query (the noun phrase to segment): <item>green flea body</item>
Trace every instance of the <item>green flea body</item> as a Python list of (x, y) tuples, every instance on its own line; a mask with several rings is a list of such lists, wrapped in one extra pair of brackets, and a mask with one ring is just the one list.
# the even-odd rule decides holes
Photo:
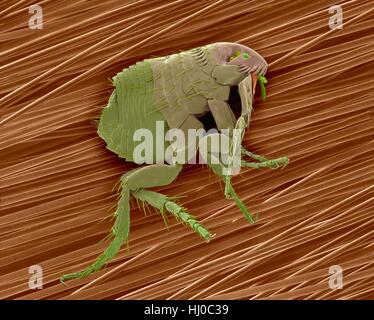
[(134, 132), (141, 128), (147, 128), (155, 133), (156, 129), (156, 121), (165, 121), (163, 115), (156, 109), (153, 101), (154, 85), (152, 69), (150, 63), (146, 61), (142, 61), (135, 64), (135, 65), (125, 69), (114, 77), (113, 81), (115, 88), (109, 100), (107, 107), (103, 109), (98, 129), (98, 134), (107, 144), (108, 149), (129, 161), (133, 161), (133, 153), (136, 143), (133, 139)]
[[(204, 127), (197, 117), (202, 115), (209, 111), (207, 101), (212, 98), (221, 101), (227, 101), (230, 93), (230, 85), (236, 85), (245, 78), (244, 74), (240, 73), (239, 68), (234, 66), (218, 66), (213, 61), (214, 44), (164, 57), (144, 60), (133, 65), (119, 73), (113, 78), (115, 88), (109, 100), (107, 107), (103, 109), (98, 130), (98, 134), (107, 144), (108, 149), (129, 161), (133, 161), (133, 151), (137, 144), (132, 137), (135, 131), (142, 128), (148, 128), (156, 138), (156, 121), (164, 121), (165, 132), (170, 128), (178, 128), (185, 132), (192, 128), (198, 129)], [(156, 152), (152, 152), (155, 156), (154, 163), (156, 163)]]
[[(265, 91), (267, 63), (257, 52), (241, 44), (222, 42), (208, 45), (164, 57), (145, 60), (129, 67), (118, 73), (113, 79), (114, 89), (107, 106), (103, 109), (98, 127), (98, 134), (106, 143), (108, 149), (130, 162), (135, 162), (134, 151), (139, 142), (133, 138), (138, 129), (147, 129), (152, 133), (152, 137), (158, 136), (156, 123), (163, 122), (163, 135), (169, 129), (180, 129), (186, 136), (189, 129), (203, 129), (204, 125), (200, 120), (205, 113), (211, 112), (219, 132), (218, 137), (230, 139), (230, 156), (235, 146), (239, 146), (240, 157), (245, 156), (253, 158), (256, 162), (239, 161), (239, 167), (268, 168), (274, 169), (284, 166), (289, 162), (287, 156), (271, 160), (248, 151), (241, 146), (241, 140), (229, 135), (222, 135), (223, 129), (237, 129), (242, 137), (251, 119), (252, 106), (254, 89), (253, 76), (257, 76), (260, 83), (262, 97), (265, 98)], [(200, 235), (207, 242), (214, 236), (174, 199), (148, 189), (154, 187), (167, 185), (174, 181), (184, 166), (180, 163), (170, 164), (163, 163), (164, 158), (158, 159), (159, 152), (153, 152), (153, 160), (147, 165), (132, 170), (122, 175), (120, 183), (120, 197), (115, 214), (116, 219), (111, 234), (112, 240), (107, 248), (94, 263), (83, 271), (65, 275), (60, 279), (63, 281), (75, 278), (83, 278), (105, 266), (117, 253), (122, 245), (128, 241), (130, 226), (130, 197), (156, 208), (166, 220), (166, 214), (170, 214)], [(226, 164), (220, 162), (214, 164), (206, 163), (225, 184), (225, 197), (233, 200), (248, 221), (254, 222), (254, 218), (235, 192), (231, 182), (231, 176), (225, 173)], [(228, 102), (230, 90), (234, 86), (238, 87), (242, 108), (241, 114), (237, 120)], [(213, 156), (213, 148), (207, 151)], [(214, 136), (207, 135), (203, 140)], [(164, 149), (169, 146), (165, 142)]]

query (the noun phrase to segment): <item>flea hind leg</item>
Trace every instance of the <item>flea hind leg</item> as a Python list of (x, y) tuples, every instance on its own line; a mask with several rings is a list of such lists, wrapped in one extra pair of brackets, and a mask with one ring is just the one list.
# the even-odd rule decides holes
[(101, 269), (107, 263), (113, 258), (115, 257), (123, 243), (127, 242), (129, 232), (130, 224), (130, 219), (129, 190), (126, 186), (122, 186), (121, 196), (115, 214), (116, 220), (113, 227), (112, 231), (112, 235), (113, 239), (109, 245), (101, 255), (97, 258), (96, 262), (95, 262), (84, 270), (79, 272), (63, 275), (60, 279), (61, 282), (72, 279), (77, 278), (83, 278)]
[(181, 206), (170, 198), (160, 193), (144, 189), (139, 189), (133, 193), (133, 196), (139, 200), (147, 203), (161, 212), (167, 211), (174, 216), (177, 220), (181, 220), (182, 222), (193, 230), (198, 234), (205, 240), (210, 240), (213, 236), (206, 228), (186, 211), (186, 209)]
[[(178, 175), (182, 168), (182, 165), (172, 165), (156, 164), (154, 165), (146, 166), (132, 170), (125, 174), (121, 178), (121, 189), (120, 198), (115, 215), (116, 219), (112, 231), (112, 241), (103, 253), (99, 256), (95, 262), (84, 270), (79, 272), (64, 275), (59, 279), (63, 282), (75, 278), (83, 278), (99, 270), (107, 264), (110, 260), (116, 256), (122, 245), (128, 241), (130, 226), (130, 195), (138, 189), (156, 187), (170, 184)], [(182, 219), (186, 217), (186, 223), (193, 220), (187, 219), (186, 215), (179, 211), (175, 214), (180, 214)], [(175, 209), (170, 202), (166, 208), (173, 210)]]

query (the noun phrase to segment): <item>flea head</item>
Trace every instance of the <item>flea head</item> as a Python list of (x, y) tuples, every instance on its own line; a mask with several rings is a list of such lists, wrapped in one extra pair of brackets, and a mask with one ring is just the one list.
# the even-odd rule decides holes
[(225, 69), (221, 74), (221, 78), (217, 70), (213, 71), (213, 75), (219, 83), (223, 84), (234, 85), (238, 85), (245, 77), (250, 76), (252, 79), (253, 87), (252, 89), (254, 94), (257, 81), (260, 83), (262, 100), (264, 101), (266, 97), (266, 91), (265, 86), (267, 82), (265, 75), (267, 71), (268, 65), (266, 61), (262, 56), (252, 49), (248, 47), (238, 43), (221, 42), (212, 45), (212, 48), (214, 63), (218, 68)]
[(248, 47), (237, 43), (221, 42), (216, 44), (216, 59), (218, 64), (235, 65), (239, 67), (241, 72), (245, 74), (254, 74), (258, 76), (265, 76), (268, 66), (267, 62), (262, 56), (252, 49)]

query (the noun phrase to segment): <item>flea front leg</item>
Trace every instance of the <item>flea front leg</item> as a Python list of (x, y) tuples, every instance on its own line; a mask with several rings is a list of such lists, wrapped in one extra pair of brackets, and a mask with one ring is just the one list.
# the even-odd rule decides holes
[(216, 123), (217, 128), (220, 132), (223, 129), (227, 129), (231, 130), (234, 129), (236, 120), (235, 116), (232, 110), (227, 102), (214, 99), (210, 99), (212, 100), (208, 100), (208, 105), (214, 119)]
[(242, 148), (242, 155), (246, 155), (258, 161), (259, 161), (259, 163), (242, 161), (242, 167), (249, 167), (258, 169), (265, 168), (276, 169), (281, 167), (285, 167), (289, 162), (289, 158), (287, 157), (282, 157), (274, 159), (269, 159), (263, 156), (255, 154), (247, 150), (243, 147)]
[(269, 159), (263, 156), (255, 154), (247, 150), (243, 147), (242, 148), (242, 152), (241, 150), (242, 155), (245, 155), (250, 157), (260, 162), (264, 162), (269, 160)]
[(282, 167), (284, 167), (287, 165), (289, 161), (287, 157), (281, 157), (279, 158), (261, 162), (247, 162), (243, 160), (241, 162), (241, 166), (244, 167), (248, 167), (258, 169), (264, 168), (275, 169)]
[(221, 178), (225, 185), (224, 193), (226, 198), (234, 200), (235, 203), (244, 216), (249, 222), (253, 223), (256, 221), (255, 217), (254, 217), (240, 198), (235, 191), (232, 185), (231, 176), (227, 175), (225, 175), (225, 169), (227, 169), (222, 163), (216, 164), (208, 163), (208, 165), (213, 171), (217, 176)]

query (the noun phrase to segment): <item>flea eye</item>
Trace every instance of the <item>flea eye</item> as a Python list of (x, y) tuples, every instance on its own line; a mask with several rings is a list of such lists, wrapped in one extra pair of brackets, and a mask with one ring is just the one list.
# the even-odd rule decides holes
[(244, 60), (248, 60), (249, 58), (249, 54), (245, 52), (245, 54), (244, 52), (242, 56)]
[(235, 51), (233, 55), (229, 57), (229, 61), (231, 61), (235, 59), (240, 56), (241, 52), (240, 54), (240, 51)]

